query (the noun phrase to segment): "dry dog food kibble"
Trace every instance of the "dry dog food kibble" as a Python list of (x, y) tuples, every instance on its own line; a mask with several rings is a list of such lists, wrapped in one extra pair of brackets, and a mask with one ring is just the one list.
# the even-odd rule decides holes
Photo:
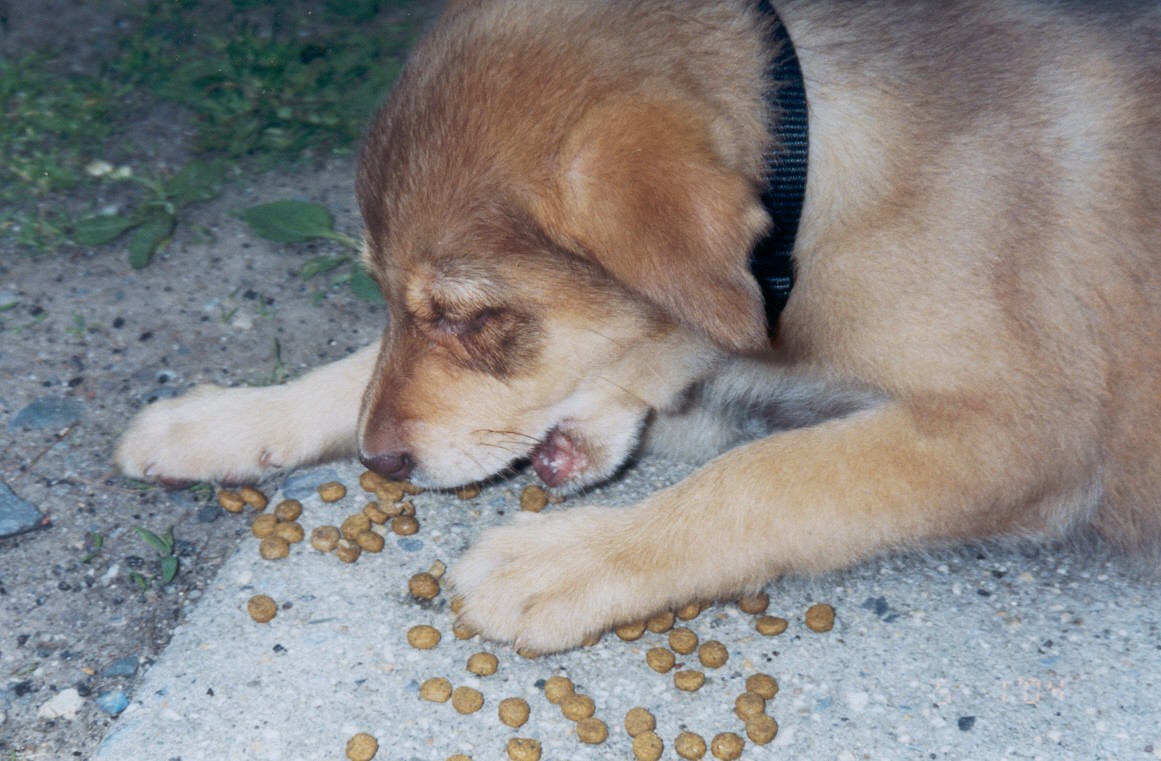
[(632, 748), (636, 761), (660, 761), (664, 750), (664, 744), (659, 735), (652, 731), (646, 731), (639, 734), (633, 738)]
[(440, 593), (440, 585), (438, 580), (429, 572), (421, 572), (411, 577), (408, 586), (410, 594), (417, 599), (424, 599), (429, 600), (434, 598)]
[(470, 714), (479, 710), (484, 705), (484, 699), (482, 693), (471, 687), (465, 686), (461, 686), (454, 689), (452, 694), (451, 701), (454, 708), (461, 714)]
[(835, 622), (835, 611), (830, 605), (823, 603), (819, 603), (811, 606), (807, 609), (805, 616), (805, 624), (813, 631), (821, 633), (830, 631), (833, 627)]
[(683, 621), (687, 621), (692, 620), (702, 613), (702, 605), (698, 602), (692, 602), (683, 606), (676, 611), (677, 618)]
[(321, 526), (312, 530), (310, 540), (312, 547), (320, 552), (327, 553), (334, 550), (341, 536), (340, 531), (335, 526)]
[(608, 738), (608, 730), (606, 724), (598, 718), (593, 717), (589, 717), (578, 721), (576, 729), (578, 738), (583, 742), (587, 744), (601, 744)]
[(522, 491), (520, 497), (520, 502), (521, 510), (538, 513), (546, 506), (548, 500), (546, 492), (537, 485), (528, 485)]
[(218, 493), (217, 499), (219, 504), (225, 511), (233, 513), (240, 513), (244, 508), (246, 503), (238, 493), (224, 490)]
[(378, 501), (385, 509), (387, 505), (399, 502), (403, 499), (405, 493), (401, 485), (393, 482), (386, 482), (384, 485), (373, 490)]
[(589, 696), (573, 693), (564, 697), (560, 702), (561, 711), (564, 716), (572, 721), (576, 721), (593, 716), (595, 712), (595, 705)]
[(763, 615), (756, 619), (755, 624), (756, 631), (766, 636), (774, 636), (782, 633), (787, 629), (788, 623), (786, 619), (767, 615)]
[(373, 492), (389, 483), (387, 479), (379, 474), (369, 470), (363, 472), (359, 478), (359, 484), (362, 489), (367, 492)]
[(440, 631), (429, 625), (417, 625), (410, 628), (407, 634), (407, 640), (410, 645), (417, 649), (431, 649), (437, 646), (441, 638)]
[(748, 614), (761, 614), (766, 611), (769, 605), (769, 597), (764, 591), (753, 595), (741, 598), (738, 602), (738, 606), (740, 610)]
[(366, 733), (359, 733), (350, 738), (346, 746), (346, 756), (351, 761), (371, 761), (377, 753), (378, 747), (378, 743), (376, 738)]
[(304, 537), (304, 531), (301, 525), (296, 522), (279, 522), (274, 529), (274, 536), (279, 537), (292, 544), (303, 541)]
[(493, 654), (485, 652), (479, 652), (470, 656), (467, 662), (467, 670), (472, 673), (478, 676), (490, 676), (496, 674), (498, 667), (498, 658)]
[(456, 622), (458, 623), (453, 624), (453, 633), (457, 640), (466, 640), (472, 638), (476, 633), (475, 631), (465, 624)]
[(540, 761), (541, 755), (541, 746), (539, 742), (533, 739), (527, 738), (511, 738), (507, 745), (507, 753), (511, 761)]
[(263, 514), (255, 517), (251, 524), (251, 530), (254, 536), (260, 539), (264, 538), (273, 534), (276, 526), (279, 520), (273, 515), (269, 514)]
[(705, 756), (707, 749), (705, 742), (700, 736), (694, 733), (683, 731), (675, 738), (674, 749), (679, 757), (688, 761), (697, 761), (701, 759)]
[(729, 654), (727, 649), (721, 642), (714, 640), (710, 640), (701, 645), (698, 652), (699, 659), (702, 664), (708, 668), (721, 668), (728, 660)]
[(677, 688), (684, 691), (690, 692), (698, 690), (704, 685), (705, 679), (704, 673), (694, 670), (683, 670), (676, 673), (674, 677), (674, 683)]
[(344, 537), (350, 540), (354, 540), (359, 533), (370, 529), (371, 523), (368, 517), (361, 513), (349, 515), (341, 524), (340, 530)]
[(627, 732), (630, 736), (635, 737), (643, 733), (652, 731), (656, 729), (656, 720), (652, 713), (643, 707), (634, 707), (627, 712), (624, 721), (624, 725)]
[(344, 539), (340, 539), (336, 544), (334, 551), (339, 560), (346, 563), (353, 563), (357, 561), (360, 556), (362, 551), (360, 547), (357, 543)]
[(259, 545), (259, 553), (262, 558), (267, 560), (278, 559), (288, 557), (290, 546), (286, 540), (276, 535), (272, 535), (262, 539)]
[(750, 691), (746, 691), (738, 696), (735, 701), (735, 714), (744, 721), (748, 720), (764, 713), (766, 702), (764, 698), (756, 693)]
[(635, 641), (644, 635), (645, 627), (645, 622), (636, 622), (638, 623), (624, 624), (615, 628), (614, 631), (618, 637), (624, 641)]
[(385, 541), (383, 537), (373, 531), (367, 530), (358, 533), (354, 538), (355, 543), (359, 546), (362, 551), (376, 553), (382, 551), (385, 545)]
[(386, 512), (381, 509), (377, 503), (371, 502), (364, 506), (362, 513), (374, 524), (379, 525), (385, 524), (391, 516)]
[(521, 698), (512, 697), (502, 700), (498, 707), (498, 715), (501, 722), (512, 728), (518, 728), (524, 725), (527, 721), (530, 715), (530, 708), (528, 703)]
[(454, 754), (448, 757), (445, 761), (472, 761), (471, 757), (463, 754)]
[(443, 703), (448, 701), (452, 694), (452, 685), (448, 679), (441, 677), (434, 677), (425, 681), (420, 687), (419, 694), (422, 699), (432, 702), (436, 702)]
[(449, 606), (452, 613), (458, 615), (462, 610), (466, 600), (460, 596), (456, 596), (451, 599)]
[(298, 500), (292, 499), (283, 499), (274, 509), (273, 514), (281, 521), (295, 521), (302, 515), (302, 505)]
[(259, 512), (265, 510), (268, 504), (268, 500), (265, 494), (258, 489), (252, 486), (244, 486), (239, 489), (238, 495), (243, 501)]
[(249, 600), (247, 606), (248, 612), (252, 619), (259, 623), (266, 623), (273, 619), (277, 613), (277, 605), (273, 599), (266, 595), (254, 595)]
[(675, 622), (675, 614), (671, 611), (664, 611), (655, 615), (646, 621), (646, 626), (647, 630), (653, 633), (663, 633), (669, 631), (673, 626)]
[(480, 486), (473, 484), (471, 485), (463, 486), (455, 489), (454, 493), (460, 500), (470, 500), (479, 496), (480, 492)]
[(406, 515), (401, 515), (392, 519), (392, 531), (398, 535), (403, 536), (408, 536), (413, 535), (419, 531), (419, 524), (415, 517)]
[(332, 481), (320, 485), (317, 489), (317, 491), (322, 501), (329, 503), (335, 502), (342, 499), (346, 494), (346, 489), (344, 485), (336, 481)]
[(554, 704), (560, 704), (565, 697), (574, 694), (575, 688), (573, 683), (569, 678), (562, 676), (553, 676), (546, 681), (544, 687), (545, 698)]
[(683, 655), (689, 655), (696, 649), (699, 641), (697, 635), (692, 631), (686, 628), (678, 628), (670, 632), (668, 639), (670, 647), (677, 653)]
[(770, 675), (762, 673), (756, 673), (748, 677), (745, 684), (747, 691), (755, 693), (768, 701), (774, 698), (778, 692), (779, 688), (777, 681)]
[(753, 742), (760, 745), (764, 745), (770, 742), (776, 737), (778, 730), (778, 726), (776, 720), (768, 715), (762, 714), (745, 721), (745, 730), (748, 738)]
[(713, 756), (721, 761), (736, 761), (741, 755), (744, 748), (744, 742), (740, 736), (731, 732), (723, 732), (715, 736), (711, 743), (711, 752)]
[(646, 654), (646, 662), (649, 667), (658, 673), (666, 673), (672, 669), (675, 664), (676, 659), (674, 654), (670, 650), (659, 647), (653, 647)]

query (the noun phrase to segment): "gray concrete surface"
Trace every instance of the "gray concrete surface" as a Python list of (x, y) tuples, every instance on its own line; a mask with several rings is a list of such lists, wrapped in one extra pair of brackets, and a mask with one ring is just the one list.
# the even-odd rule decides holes
[[(346, 740), (357, 731), (370, 732), (381, 741), (377, 759), (426, 761), (464, 752), (476, 761), (504, 760), (507, 739), (518, 736), (540, 739), (546, 759), (631, 759), (630, 741), (621, 724), (626, 711), (637, 704), (653, 710), (670, 759), (675, 735), (685, 728), (709, 739), (720, 731), (742, 732), (732, 704), (747, 675), (760, 670), (777, 677), (782, 689), (767, 709), (780, 723), (779, 737), (768, 747), (747, 744), (743, 759), (1161, 759), (1161, 586), (1136, 578), (1116, 561), (1084, 557), (1076, 551), (975, 547), (941, 553), (890, 558), (824, 578), (783, 580), (769, 585), (770, 613), (791, 620), (787, 632), (771, 638), (755, 633), (752, 618), (731, 604), (715, 605), (688, 625), (703, 639), (718, 639), (728, 646), (731, 659), (696, 693), (683, 693), (645, 665), (644, 653), (666, 638), (652, 633), (630, 644), (609, 635), (593, 648), (528, 661), (500, 645), (453, 638), (446, 594), (425, 605), (409, 598), (406, 581), (438, 559), (451, 563), (477, 532), (518, 510), (517, 497), (526, 477), (487, 487), (474, 501), (430, 493), (414, 498), (422, 528), (414, 538), (389, 537), (387, 549), (348, 566), (299, 544), (285, 561), (260, 560), (256, 540), (247, 540), (224, 567), (143, 681), (95, 755), (99, 760), (343, 759)], [(605, 744), (586, 747), (537, 684), (553, 674), (566, 674), (594, 701), (611, 734)], [(682, 475), (682, 466), (647, 460), (619, 482), (551, 510), (586, 501), (623, 504)], [(467, 716), (418, 698), (418, 684), (434, 675), (479, 688), (486, 698), (483, 710)], [(357, 462), (334, 466), (351, 491), (338, 507), (305, 498), (304, 528), (335, 522), (364, 505)], [(532, 708), (529, 724), (514, 731), (497, 720), (496, 705), (506, 696), (523, 696)], [(829, 601), (839, 614), (831, 633), (815, 634), (804, 627), (801, 614), (813, 601)], [(258, 625), (246, 614), (246, 601), (265, 592), (284, 606), (270, 624)], [(409, 626), (433, 624), (445, 635), (436, 650), (417, 651), (405, 642)], [(483, 649), (500, 656), (499, 673), (477, 678), (464, 669), (468, 656)]]

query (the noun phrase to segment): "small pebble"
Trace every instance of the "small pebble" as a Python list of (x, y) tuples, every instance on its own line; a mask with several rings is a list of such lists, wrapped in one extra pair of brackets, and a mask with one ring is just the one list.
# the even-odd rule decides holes
[[(128, 696), (122, 691), (100, 692), (95, 702), (99, 709), (110, 716), (117, 716), (127, 708), (129, 704)], [(4, 723), (0, 720), (0, 724)]]

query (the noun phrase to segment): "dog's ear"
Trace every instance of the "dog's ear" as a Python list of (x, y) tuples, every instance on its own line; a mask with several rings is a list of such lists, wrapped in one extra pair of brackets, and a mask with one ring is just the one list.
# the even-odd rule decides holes
[(762, 297), (748, 265), (751, 248), (770, 223), (751, 179), (727, 165), (713, 145), (713, 134), (704, 117), (671, 104), (620, 104), (591, 110), (573, 129), (561, 155), (553, 196), (543, 207), (550, 228), (632, 290), (643, 295), (677, 322), (701, 332), (723, 348), (735, 351), (759, 350), (768, 344)]

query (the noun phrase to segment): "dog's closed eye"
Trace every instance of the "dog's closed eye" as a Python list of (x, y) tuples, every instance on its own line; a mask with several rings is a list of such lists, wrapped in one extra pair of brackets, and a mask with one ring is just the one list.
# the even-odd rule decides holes
[(500, 315), (502, 310), (489, 308), (483, 309), (468, 317), (457, 317), (444, 313), (440, 314), (434, 321), (434, 327), (437, 332), (461, 339), (471, 338), (478, 335), (496, 318)]

